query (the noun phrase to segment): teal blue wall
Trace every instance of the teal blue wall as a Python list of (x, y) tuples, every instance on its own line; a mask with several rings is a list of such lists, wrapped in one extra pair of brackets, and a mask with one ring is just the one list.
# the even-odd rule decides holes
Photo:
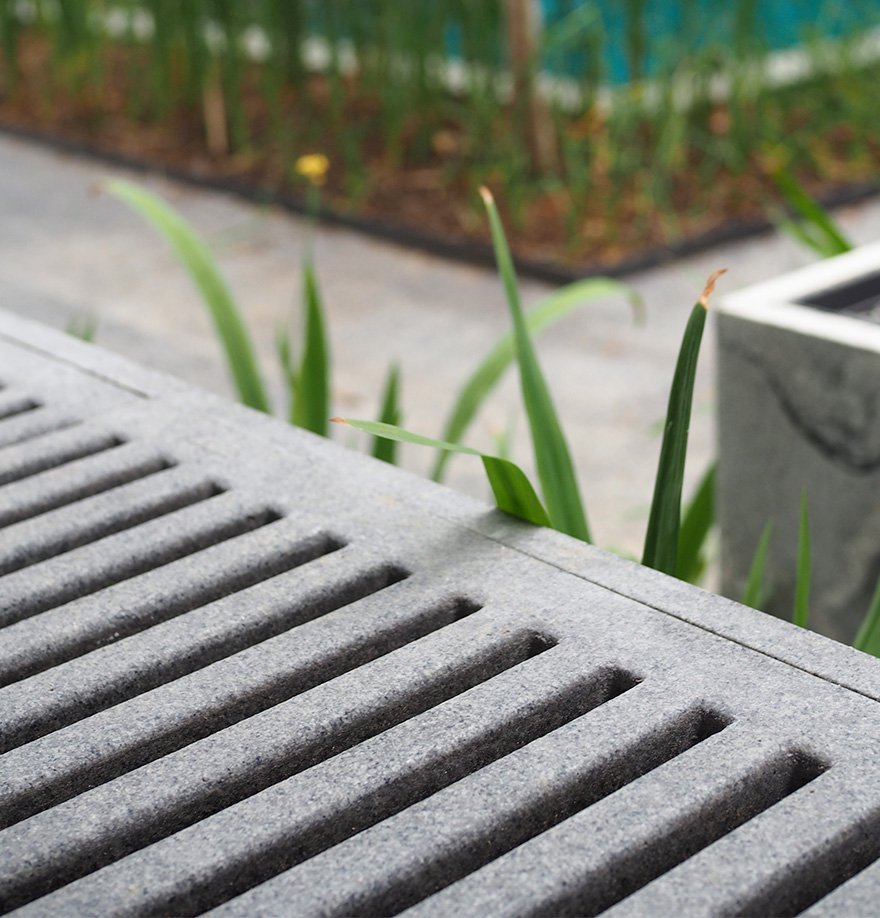
[[(632, 79), (627, 54), (630, 12), (634, 8), (641, 8), (638, 31), (645, 37), (647, 53), (642, 63), (644, 75), (655, 74), (684, 53), (721, 47), (731, 50), (746, 44), (766, 50), (778, 50), (793, 47), (817, 37), (838, 37), (880, 26), (880, 0), (542, 0), (546, 27), (550, 29), (575, 8), (590, 3), (597, 9), (604, 38), (600, 57), (604, 83), (622, 84)], [(545, 61), (547, 69), (575, 76), (582, 72), (587, 62), (583, 52), (570, 51)]]

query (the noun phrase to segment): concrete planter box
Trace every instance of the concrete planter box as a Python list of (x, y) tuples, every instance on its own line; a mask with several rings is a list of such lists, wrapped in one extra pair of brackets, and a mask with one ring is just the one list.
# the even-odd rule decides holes
[(775, 525), (767, 573), (771, 582), (767, 611), (791, 617), (800, 497), (806, 491), (810, 513), (814, 564), (812, 626), (842, 641), (851, 640), (870, 602), (880, 567), (880, 245), (871, 245), (725, 297), (719, 306), (719, 508), (722, 530), (723, 588), (727, 595), (740, 596), (761, 531), (769, 518)]
[(8, 316), (0, 316), (0, 743), (0, 903), (22, 915), (386, 915), (843, 915), (874, 914), (880, 889), (880, 661), (547, 530), (531, 528), (452, 492), (131, 365), (95, 348)]

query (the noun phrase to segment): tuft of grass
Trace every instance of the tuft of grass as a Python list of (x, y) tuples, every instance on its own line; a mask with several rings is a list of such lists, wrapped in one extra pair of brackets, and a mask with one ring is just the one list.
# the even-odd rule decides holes
[(767, 521), (759, 539), (749, 572), (741, 601), (745, 605), (760, 611), (765, 601), (764, 575), (767, 556), (773, 528), (772, 521)]
[(713, 462), (704, 474), (690, 502), (682, 515), (677, 554), (676, 575), (679, 579), (694, 583), (700, 580), (707, 566), (704, 548), (715, 519), (715, 493), (717, 474), (717, 463)]
[[(495, 345), (468, 378), (460, 390), (448, 415), (440, 438), (450, 442), (460, 442), (477, 413), (516, 356), (514, 332), (508, 332)], [(575, 310), (595, 300), (617, 295), (625, 297), (631, 305), (636, 323), (644, 322), (643, 304), (639, 295), (622, 283), (608, 278), (592, 278), (571, 283), (549, 295), (525, 315), (527, 331), (533, 336), (548, 328)], [(449, 460), (453, 454), (446, 451), (439, 451), (430, 475), (433, 480), (441, 481)]]
[(525, 473), (511, 461), (464, 446), (420, 435), (395, 426), (378, 422), (337, 417), (330, 420), (336, 423), (344, 424), (372, 435), (400, 442), (426, 446), (479, 457), (482, 461), (498, 508), (511, 515), (540, 526), (550, 526), (550, 519), (535, 490)]
[(811, 580), (811, 551), (809, 521), (807, 498), (804, 492), (801, 499), (798, 546), (797, 551), (796, 577), (793, 619), (794, 624), (804, 628), (808, 628), (809, 614), (809, 603)]
[(880, 656), (880, 578), (878, 578), (874, 593), (867, 613), (853, 642), (853, 646), (857, 649), (876, 656)]
[(521, 391), (530, 429), (534, 453), (543, 495), (553, 527), (586, 542), (591, 542), (591, 537), (569, 450), (531, 340), (520, 300), (517, 280), (504, 230), (491, 192), (484, 186), (480, 191), (488, 215), (493, 245), (513, 324), (515, 352), (520, 373)]
[(793, 220), (786, 216), (778, 218), (778, 225), (798, 241), (823, 258), (831, 257), (851, 251), (853, 246), (825, 209), (813, 198), (784, 166), (777, 166), (771, 173), (772, 178), (787, 204), (796, 216)]
[[(381, 398), (381, 405), (378, 418), (379, 423), (393, 427), (399, 427), (401, 423), (400, 392), (400, 371), (398, 363), (392, 363), (388, 371)], [(397, 441), (377, 435), (374, 439), (372, 453), (375, 458), (396, 465), (397, 453)]]
[(90, 342), (94, 341), (98, 326), (97, 318), (93, 315), (74, 315), (68, 322), (65, 328), (66, 333), (83, 341)]
[(330, 411), (330, 360), (323, 306), (313, 265), (308, 259), (303, 267), (303, 294), (305, 311), (303, 351), (296, 374), (296, 384), (291, 406), (291, 423), (322, 436), (327, 436)]
[(161, 199), (142, 187), (121, 179), (111, 179), (102, 186), (105, 190), (125, 203), (157, 229), (169, 244), (201, 293), (225, 352), (228, 366), (241, 403), (270, 414), (270, 404), (248, 332), (231, 293), (207, 247), (180, 214)]
[(681, 497), (696, 369), (709, 300), (717, 280), (727, 269), (719, 269), (710, 276), (702, 294), (692, 309), (682, 340), (671, 388), (642, 561), (644, 565), (675, 576), (678, 570), (678, 552), (681, 524)]

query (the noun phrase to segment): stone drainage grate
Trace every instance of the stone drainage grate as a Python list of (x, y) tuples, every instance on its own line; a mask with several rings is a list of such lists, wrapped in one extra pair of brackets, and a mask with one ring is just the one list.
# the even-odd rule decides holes
[(0, 722), (0, 902), (23, 915), (137, 914), (332, 915), (799, 914), (870, 914), (880, 890), (879, 664), (860, 654), (554, 534), (525, 527), (460, 496), (135, 367), (97, 349), (4, 316), (0, 328), (1, 415), (0, 448)]

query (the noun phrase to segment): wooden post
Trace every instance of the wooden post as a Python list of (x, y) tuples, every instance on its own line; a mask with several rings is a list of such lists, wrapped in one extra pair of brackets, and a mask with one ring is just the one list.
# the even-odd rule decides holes
[(554, 170), (558, 164), (558, 152), (556, 147), (553, 124), (546, 101), (536, 90), (535, 80), (540, 64), (537, 55), (542, 19), (539, 0), (505, 0), (505, 10), (510, 61), (513, 79), (513, 100), (515, 110), (522, 119), (532, 168), (544, 172)]

